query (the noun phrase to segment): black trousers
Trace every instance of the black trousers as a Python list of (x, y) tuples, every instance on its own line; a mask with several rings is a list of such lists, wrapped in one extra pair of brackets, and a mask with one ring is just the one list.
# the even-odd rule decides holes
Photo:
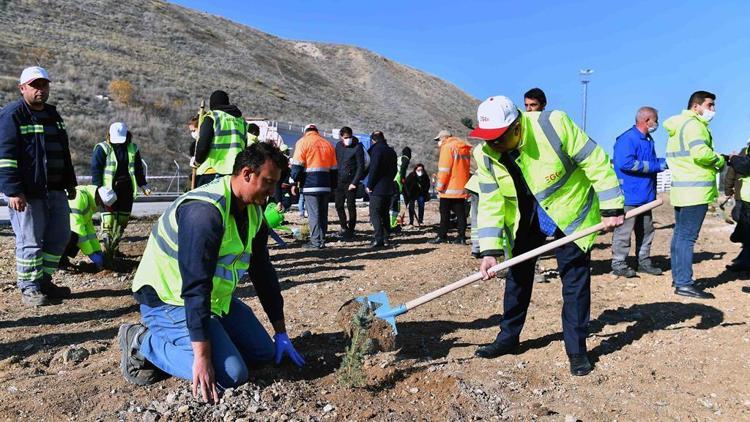
[[(342, 230), (347, 231), (354, 232), (357, 220), (356, 207), (356, 189), (352, 190), (348, 189), (350, 183), (343, 184), (340, 181), (335, 193), (335, 206)], [(347, 210), (349, 215), (348, 220), (346, 214)]]
[(439, 198), (440, 223), (438, 233), (438, 237), (445, 239), (447, 237), (450, 221), (451, 211), (457, 216), (457, 237), (464, 239), (467, 225), (465, 199), (463, 198)]
[[(559, 272), (562, 280), (562, 294), (563, 298), (562, 321), (564, 344), (568, 355), (586, 353), (586, 341), (590, 312), (590, 253), (584, 252), (573, 242), (555, 249)], [(500, 326), (501, 330), (496, 340), (507, 345), (518, 343), (521, 332), (525, 322), (532, 292), (536, 259), (531, 259), (511, 267), (507, 275), (504, 296), (504, 314)], [(535, 217), (527, 233), (518, 233), (512, 254), (516, 256), (543, 245), (546, 237), (540, 230)], [(560, 238), (565, 235), (558, 229), (554, 238)]]
[(390, 225), (389, 210), (391, 199), (391, 195), (372, 195), (371, 193), (369, 203), (370, 219), (374, 229), (374, 241), (382, 244), (388, 237), (390, 233)]

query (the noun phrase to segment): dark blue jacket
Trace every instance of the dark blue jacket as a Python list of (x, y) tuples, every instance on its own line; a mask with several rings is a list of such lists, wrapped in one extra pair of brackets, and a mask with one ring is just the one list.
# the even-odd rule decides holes
[(387, 196), (396, 194), (398, 191), (397, 186), (394, 180), (397, 172), (397, 156), (395, 151), (388, 145), (386, 141), (382, 141), (373, 144), (368, 152), (370, 156), (370, 161), (367, 186), (370, 190), (370, 195), (380, 195)]
[(667, 168), (665, 159), (657, 157), (653, 140), (650, 134), (643, 134), (634, 126), (617, 137), (614, 147), (614, 168), (624, 194), (626, 206), (639, 206), (652, 201), (656, 199), (656, 174)]
[[(44, 134), (31, 131), (21, 134), (21, 126), (29, 126), (39, 124), (22, 98), (5, 106), (0, 112), (0, 191), (7, 196), (15, 196), (22, 193), (28, 198), (44, 198), (47, 194), (47, 174)], [(64, 162), (63, 180), (64, 188), (69, 191), (74, 189), (77, 184), (75, 174), (70, 155), (69, 142), (63, 121), (53, 105), (45, 105), (46, 111), (57, 120), (62, 145), (65, 153)]]

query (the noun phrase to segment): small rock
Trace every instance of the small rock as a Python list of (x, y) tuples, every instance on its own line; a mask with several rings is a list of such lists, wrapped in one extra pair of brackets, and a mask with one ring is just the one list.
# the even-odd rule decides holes
[(419, 392), (419, 389), (417, 387), (413, 387), (408, 390), (410, 394), (415, 394)]
[(473, 391), (474, 393), (474, 394), (478, 395), (482, 395), (484, 394), (483, 390), (482, 390), (478, 388)]
[(188, 412), (190, 408), (189, 405), (183, 405), (179, 407), (178, 406), (177, 412), (180, 413), (184, 413)]
[(259, 406), (255, 405), (251, 405), (248, 409), (248, 412), (253, 413), (258, 413), (260, 410)]
[(577, 422), (578, 420), (578, 418), (576, 416), (572, 415), (566, 415), (565, 418), (565, 422)]
[(226, 398), (231, 398), (234, 394), (234, 393), (233, 389), (226, 389), (224, 392), (223, 397)]
[(334, 406), (330, 404), (326, 404), (323, 409), (324, 414), (325, 413), (328, 413), (334, 410)]
[(750, 400), (745, 400), (743, 403), (746, 407), (750, 407)]
[(15, 393), (18, 392), (18, 388), (14, 386), (9, 386), (7, 389), (7, 391), (11, 393)]
[(160, 416), (155, 412), (150, 411), (146, 411), (143, 416), (143, 421), (146, 422), (155, 422), (159, 420)]
[(63, 352), (62, 358), (63, 364), (69, 364), (71, 363), (76, 364), (81, 362), (87, 358), (90, 354), (86, 348), (74, 346), (72, 346)]
[(177, 398), (178, 394), (175, 392), (171, 392), (167, 395), (166, 399), (166, 403), (172, 405), (170, 404), (174, 404)]

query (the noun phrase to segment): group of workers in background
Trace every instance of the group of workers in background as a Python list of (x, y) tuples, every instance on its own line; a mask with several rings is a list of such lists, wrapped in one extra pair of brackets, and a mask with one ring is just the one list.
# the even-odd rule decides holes
[[(326, 248), (329, 202), (333, 193), (343, 240), (354, 239), (357, 220), (355, 201), (358, 185), (364, 180), (374, 232), (372, 248), (388, 247), (401, 222), (401, 196), (405, 198), (410, 224), (424, 224), (424, 203), (430, 199), (430, 179), (420, 162), (409, 172), (411, 151), (407, 146), (398, 155), (380, 130), (370, 134), (371, 147), (366, 151), (348, 126), (340, 129), (337, 145), (332, 144), (310, 123), (291, 155), (288, 147), (259, 141), (258, 126), (248, 123), (224, 91), (216, 91), (210, 95), (209, 108), (188, 123), (194, 142), (191, 165), (196, 171), (193, 189), (174, 201), (154, 225), (131, 288), (140, 307), (142, 323), (124, 324), (119, 331), (122, 373), (134, 384), (148, 384), (168, 374), (192, 380), (194, 392), (213, 402), (218, 399), (217, 386), (227, 388), (247, 382), (248, 365), (287, 357), (301, 367), (304, 361), (287, 336), (281, 291), (266, 243), (271, 231), (266, 223), (264, 207), (270, 196), (283, 208), (284, 191), (303, 196), (310, 229), (309, 249)], [(672, 174), (671, 204), (675, 207), (675, 227), (671, 246), (672, 276), (675, 294), (696, 298), (713, 297), (695, 285), (692, 272), (693, 248), (709, 205), (717, 198), (716, 174), (727, 164), (732, 166), (734, 184), (726, 191), (738, 197), (738, 227), (734, 236), (744, 246), (730, 270), (750, 270), (750, 207), (740, 199), (750, 197), (750, 158), (746, 152), (726, 157), (714, 151), (709, 124), (715, 113), (715, 95), (702, 90), (691, 94), (685, 111), (664, 121), (669, 136), (665, 158), (656, 157), (652, 134), (658, 127), (658, 113), (653, 107), (640, 107), (633, 126), (617, 138), (612, 163), (606, 153), (562, 111), (546, 111), (546, 95), (536, 87), (525, 94), (525, 113), (505, 96), (492, 96), (478, 106), (476, 126), (468, 137), (483, 141), (475, 146), (443, 129), (434, 138), (440, 151), (435, 188), (439, 196), (440, 224), (434, 243), (447, 243), (452, 215), (456, 217), (457, 234), (452, 243), (466, 244), (467, 199), (471, 200), (471, 253), (481, 259), (480, 272), (489, 279), (500, 256), (507, 259), (539, 247), (550, 238), (559, 239), (602, 223), (607, 230), (613, 230), (612, 269), (617, 276), (634, 277), (637, 272), (626, 264), (632, 231), (636, 239), (637, 271), (659, 276), (662, 271), (649, 259), (654, 233), (651, 212), (626, 220), (625, 212), (656, 199), (655, 174), (670, 167)], [(23, 97), (0, 110), (0, 191), (7, 196), (11, 222), (16, 238), (16, 267), (23, 304), (39, 306), (70, 295), (70, 289), (51, 282), (63, 254), (72, 257), (80, 250), (100, 268), (104, 261), (92, 220), (93, 212), (101, 211), (104, 240), (122, 235), (138, 190), (150, 195), (137, 148), (125, 123), (113, 122), (105, 140), (95, 146), (91, 164), (92, 184), (77, 187), (65, 124), (55, 108), (47, 104), (50, 78), (44, 68), (32, 67), (23, 70), (18, 86)], [(590, 252), (597, 234), (591, 234), (555, 249), (562, 286), (563, 337), (572, 375), (587, 375), (592, 369), (585, 344), (590, 312)], [(475, 355), (491, 359), (517, 349), (538, 270), (534, 258), (510, 268), (506, 278), (500, 332), (495, 341), (478, 348)], [(247, 305), (233, 296), (238, 282), (247, 273), (275, 333), (272, 339)]]

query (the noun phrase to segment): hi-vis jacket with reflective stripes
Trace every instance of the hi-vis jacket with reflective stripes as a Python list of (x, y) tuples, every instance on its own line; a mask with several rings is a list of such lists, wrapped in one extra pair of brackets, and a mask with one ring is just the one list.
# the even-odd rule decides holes
[(330, 193), (336, 187), (338, 176), (338, 166), (334, 146), (317, 132), (309, 131), (296, 143), (292, 160), (291, 177), (294, 182), (303, 182), (302, 194)]
[[(15, 196), (22, 193), (28, 198), (44, 198), (47, 194), (47, 170), (44, 127), (31, 111), (22, 98), (10, 103), (0, 110), (0, 191), (7, 196)], [(69, 150), (68, 139), (65, 124), (54, 106), (45, 104), (45, 111), (55, 122), (56, 130), (64, 151), (64, 170), (63, 179), (64, 189), (71, 190), (77, 185), (76, 178)]]
[(75, 199), (69, 200), (70, 216), (70, 223), (71, 231), (77, 234), (78, 238), (77, 247), (86, 255), (90, 255), (95, 252), (101, 252), (101, 248), (97, 236), (96, 228), (93, 223), (93, 215), (97, 210), (95, 198), (97, 186), (89, 185), (76, 186), (77, 193)]
[(440, 198), (468, 198), (465, 187), (470, 177), (471, 157), (471, 145), (462, 139), (455, 137), (450, 137), (445, 139), (440, 147), (436, 188)]
[[(517, 149), (509, 154), (518, 165), (529, 188), (537, 201), (560, 229), (567, 235), (580, 231), (597, 224), (601, 221), (600, 211), (607, 215), (623, 214), (624, 198), (614, 171), (604, 150), (586, 135), (563, 111), (546, 111), (521, 113), (522, 138)], [(482, 149), (483, 156), (478, 169), (480, 187), (479, 224), (480, 249), (483, 255), (497, 255), (501, 249), (512, 249), (515, 227), (510, 224), (518, 218), (505, 215), (512, 209), (518, 213), (511, 176), (500, 162), (500, 154), (485, 145)], [(575, 241), (584, 252), (589, 251), (596, 238), (596, 233)]]
[[(95, 154), (98, 147), (103, 150), (106, 157), (105, 164), (103, 171), (103, 186), (111, 188), (114, 188), (114, 177), (116, 173), (118, 165), (118, 161), (113, 147), (108, 141), (104, 141), (97, 144), (94, 148)], [(140, 158), (137, 145), (132, 142), (127, 143), (128, 167), (128, 173), (132, 182), (133, 192), (133, 197), (137, 197), (137, 192), (138, 184), (136, 180), (136, 163)]]
[(221, 316), (229, 311), (232, 296), (238, 281), (249, 268), (253, 240), (261, 226), (263, 216), (261, 208), (255, 204), (247, 206), (248, 220), (248, 239), (243, 245), (233, 216), (230, 210), (232, 194), (230, 184), (231, 176), (224, 176), (208, 184), (182, 195), (170, 206), (154, 225), (141, 261), (133, 281), (132, 291), (134, 292), (146, 285), (152, 286), (163, 302), (177, 306), (185, 306), (181, 296), (182, 282), (178, 262), (178, 228), (176, 213), (177, 209), (184, 201), (193, 200), (205, 201), (216, 206), (222, 215), (224, 230), (217, 264), (214, 275), (210, 301), (212, 313)]
[(216, 173), (223, 175), (228, 175), (232, 174), (235, 159), (238, 154), (245, 149), (247, 141), (247, 124), (243, 117), (236, 117), (223, 111), (217, 110), (213, 110), (210, 114), (206, 114), (203, 118), (210, 118), (213, 122), (214, 137), (207, 157), (204, 162), (200, 165), (196, 171), (197, 175)]
[(716, 175), (725, 165), (723, 157), (714, 151), (711, 133), (708, 127), (708, 122), (691, 110), (683, 110), (680, 115), (672, 116), (663, 123), (669, 135), (666, 152), (668, 166), (671, 171), (671, 180), (670, 201), (673, 206), (688, 206), (712, 203), (718, 195)]

